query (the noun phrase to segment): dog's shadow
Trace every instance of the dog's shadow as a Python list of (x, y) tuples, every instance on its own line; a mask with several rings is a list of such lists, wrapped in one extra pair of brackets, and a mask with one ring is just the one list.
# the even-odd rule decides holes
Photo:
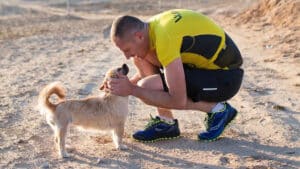
[[(125, 160), (118, 159), (118, 154), (126, 152), (130, 152), (132, 150), (121, 150), (123, 151), (118, 150), (114, 150), (112, 149), (108, 156), (110, 156), (110, 158), (108, 157), (99, 157), (93, 156), (86, 154), (80, 152), (73, 148), (69, 148), (68, 150), (70, 157), (59, 160), (59, 162), (57, 162), (61, 164), (69, 162), (76, 163), (79, 165), (88, 165), (89, 167), (102, 168), (140, 168), (140, 167), (133, 165), (131, 161), (129, 160), (123, 161)], [(111, 155), (114, 154), (116, 155)]]
[[(198, 162), (194, 162), (184, 159), (180, 157), (176, 157), (164, 154), (157, 151), (157, 148), (149, 150), (148, 148), (144, 148), (149, 146), (158, 147), (164, 149), (170, 149), (182, 141), (185, 142), (187, 138), (182, 138), (176, 140), (145, 144), (133, 141), (129, 143), (125, 143), (128, 148), (127, 150), (118, 151), (113, 149), (104, 157), (97, 157), (82, 153), (73, 148), (69, 148), (68, 152), (72, 156), (61, 161), (61, 163), (69, 162), (76, 163), (79, 165), (87, 165), (91, 167), (112, 168), (132, 168), (136, 169), (143, 168), (151, 164), (155, 164), (167, 167), (178, 168), (210, 168), (225, 169), (225, 167), (216, 166)], [(188, 138), (188, 142), (195, 142), (192, 144), (197, 144), (195, 140), (189, 139)]]

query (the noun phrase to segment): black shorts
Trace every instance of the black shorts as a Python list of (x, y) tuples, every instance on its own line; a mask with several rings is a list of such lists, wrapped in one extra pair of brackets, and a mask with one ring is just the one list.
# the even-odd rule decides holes
[[(188, 97), (195, 102), (202, 101), (215, 102), (219, 102), (228, 100), (236, 94), (240, 88), (242, 82), (243, 76), (243, 69), (239, 68), (228, 70), (210, 70), (194, 68), (186, 65), (182, 65), (184, 66), (187, 94)], [(160, 73), (165, 91), (167, 92), (168, 90), (163, 73)]]

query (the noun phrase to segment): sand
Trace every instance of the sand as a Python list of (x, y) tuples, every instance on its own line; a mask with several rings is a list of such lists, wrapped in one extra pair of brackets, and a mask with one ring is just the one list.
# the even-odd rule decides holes
[[(0, 1), (0, 105), (0, 168), (199, 168), (222, 169), (226, 168), (253, 169), (265, 169), (269, 168), (288, 169), (300, 168), (300, 91), (299, 0), (264, 0), (260, 1), (240, 0), (195, 0), (157, 1), (153, 0), (145, 1), (140, 0), (128, 1), (91, 0), (87, 1), (72, 0), (68, 11), (64, 0), (46, 1), (12, 0), (10, 1)], [(126, 126), (124, 140), (129, 149), (125, 151), (116, 151), (109, 136), (96, 133), (86, 132), (71, 128), (67, 141), (71, 157), (67, 159), (58, 159), (53, 140), (53, 133), (43, 117), (36, 109), (38, 92), (47, 84), (54, 81), (61, 81), (67, 89), (67, 98), (83, 98), (87, 96), (102, 94), (96, 89), (104, 77), (105, 72), (111, 67), (126, 63), (131, 67), (130, 75), (134, 74), (135, 70), (131, 62), (125, 59), (115, 46), (110, 42), (109, 35), (110, 24), (115, 17), (122, 14), (130, 14), (146, 19), (159, 12), (170, 8), (187, 8), (201, 12), (211, 17), (225, 29), (238, 45), (244, 58), (245, 77), (240, 92), (229, 102), (239, 110), (238, 118), (226, 129), (221, 139), (215, 142), (201, 142), (196, 139), (198, 133), (205, 130), (203, 122), (205, 114), (199, 111), (174, 111), (174, 116), (178, 119), (182, 135), (180, 139), (145, 144), (134, 141), (131, 136), (135, 131), (143, 128), (149, 118), (149, 114), (155, 115), (155, 108), (144, 104), (134, 97), (130, 97), (129, 107), (130, 113)]]

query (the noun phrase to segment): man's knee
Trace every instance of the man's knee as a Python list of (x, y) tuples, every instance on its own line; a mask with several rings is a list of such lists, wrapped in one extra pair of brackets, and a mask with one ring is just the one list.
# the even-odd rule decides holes
[(163, 88), (161, 80), (159, 75), (152, 75), (150, 76), (149, 76), (138, 81), (137, 84), (140, 87), (149, 89), (158, 90), (163, 90)]
[(146, 88), (144, 87), (148, 84), (146, 84), (144, 79), (142, 79), (138, 81), (137, 84), (139, 87)]
[(153, 84), (152, 86), (151, 83), (146, 79), (148, 78), (144, 78), (140, 80), (137, 82), (137, 84), (138, 86), (144, 88), (150, 89), (153, 88)]

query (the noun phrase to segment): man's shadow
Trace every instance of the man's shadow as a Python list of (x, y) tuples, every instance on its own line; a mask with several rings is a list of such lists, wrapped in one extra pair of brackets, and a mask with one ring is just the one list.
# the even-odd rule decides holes
[(298, 168), (300, 165), (300, 160), (291, 160), (290, 156), (295, 157), (299, 157), (300, 151), (300, 147), (282, 147), (270, 145), (265, 145), (255, 141), (250, 141), (243, 139), (226, 138), (226, 137), (219, 139), (218, 141), (212, 142), (199, 141), (184, 137), (180, 138), (182, 139), (175, 140), (171, 143), (172, 142), (165, 142), (155, 143), (152, 145), (161, 149), (173, 149), (199, 151), (203, 152), (210, 151), (222, 154), (234, 154), (242, 158), (250, 158), (256, 160), (271, 160), (282, 164), (286, 164), (292, 168)]

